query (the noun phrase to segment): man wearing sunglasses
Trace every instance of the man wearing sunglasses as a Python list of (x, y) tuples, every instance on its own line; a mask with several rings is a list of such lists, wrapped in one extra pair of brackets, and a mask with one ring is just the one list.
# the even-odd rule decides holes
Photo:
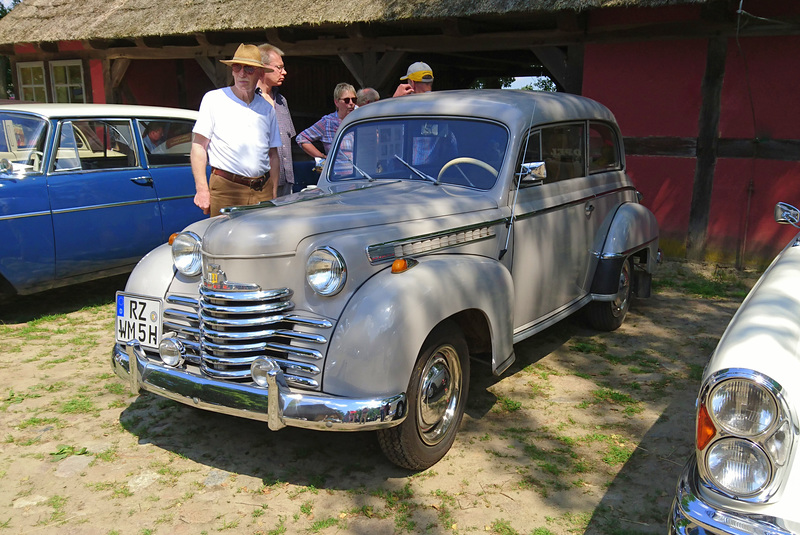
[[(274, 108), (263, 98), (256, 95), (257, 82), (266, 71), (273, 71), (262, 63), (260, 51), (255, 45), (240, 44), (232, 59), (220, 61), (232, 67), (233, 85), (205, 93), (201, 102), (198, 119), (194, 126), (190, 160), (196, 188), (195, 203), (205, 213), (215, 217), (223, 207), (255, 204), (275, 198), (279, 177), (280, 163), (277, 148), (282, 145)], [(211, 176), (206, 180), (206, 165), (211, 165)]]
[[(347, 83), (340, 83), (334, 88), (334, 102), (337, 111), (324, 116), (313, 125), (296, 136), (296, 141), (304, 151), (312, 157), (325, 159), (327, 154), (330, 150), (337, 130), (342, 121), (356, 106), (356, 92), (354, 87)], [(313, 144), (314, 140), (322, 142), (324, 153)]]

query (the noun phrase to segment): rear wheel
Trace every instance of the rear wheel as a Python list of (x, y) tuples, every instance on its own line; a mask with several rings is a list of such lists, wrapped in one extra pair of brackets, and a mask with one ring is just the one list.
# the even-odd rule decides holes
[(385, 455), (395, 464), (413, 470), (425, 470), (440, 460), (452, 446), (461, 421), (468, 392), (470, 370), (468, 349), (462, 333), (455, 324), (448, 322), (437, 327), (426, 339), (412, 372), (407, 392), (409, 413), (405, 421), (398, 426), (378, 431), (379, 443)]
[(591, 326), (596, 329), (604, 331), (613, 331), (620, 327), (624, 320), (629, 308), (632, 294), (632, 267), (630, 257), (623, 262), (618, 278), (618, 290), (616, 295), (612, 301), (595, 301), (588, 304), (586, 308), (586, 316)]

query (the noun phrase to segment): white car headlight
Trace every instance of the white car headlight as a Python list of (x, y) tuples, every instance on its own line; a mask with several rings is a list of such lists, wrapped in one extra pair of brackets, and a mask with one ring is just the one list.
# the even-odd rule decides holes
[(312, 252), (307, 261), (306, 268), (306, 278), (310, 287), (317, 293), (324, 296), (329, 296), (334, 295), (342, 289), (346, 280), (346, 267), (343, 259), (339, 253), (334, 249), (329, 247), (322, 247)]
[(759, 493), (771, 482), (771, 464), (766, 453), (752, 441), (736, 438), (726, 438), (716, 442), (709, 448), (706, 458), (710, 476), (719, 488), (734, 496), (751, 496)]
[(179, 233), (174, 240), (172, 244), (172, 252), (173, 262), (177, 270), (186, 276), (194, 276), (199, 275), (202, 269), (201, 246), (201, 238), (193, 232), (188, 231)]
[(718, 371), (708, 378), (702, 388), (698, 404), (697, 441), (698, 469), (703, 480), (718, 491), (730, 497), (753, 503), (762, 503), (771, 499), (787, 479), (789, 460), (796, 434), (792, 421), (792, 414), (787, 405), (786, 394), (779, 383), (752, 369), (730, 368)]
[(752, 381), (743, 379), (732, 379), (719, 384), (710, 394), (708, 404), (712, 418), (724, 429), (731, 434), (749, 436), (757, 436), (767, 431), (779, 417), (775, 400), (764, 387)]

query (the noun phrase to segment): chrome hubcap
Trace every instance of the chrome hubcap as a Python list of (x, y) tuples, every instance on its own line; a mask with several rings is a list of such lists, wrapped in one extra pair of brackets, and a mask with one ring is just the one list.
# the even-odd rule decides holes
[(630, 265), (627, 260), (623, 265), (619, 277), (619, 286), (617, 294), (612, 303), (612, 308), (614, 316), (618, 317), (626, 308), (629, 297), (631, 281), (630, 272)]
[(418, 393), (417, 406), (417, 418), (419, 434), (424, 442), (429, 445), (435, 445), (443, 439), (453, 422), (460, 395), (462, 377), (458, 354), (452, 346), (446, 345), (441, 347), (429, 358), (421, 375)]

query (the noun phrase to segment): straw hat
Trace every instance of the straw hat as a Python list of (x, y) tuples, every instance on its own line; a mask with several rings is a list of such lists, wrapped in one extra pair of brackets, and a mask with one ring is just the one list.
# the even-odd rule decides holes
[(235, 53), (233, 58), (229, 60), (219, 60), (223, 63), (228, 65), (239, 64), (257, 67), (265, 69), (266, 72), (273, 72), (273, 69), (264, 65), (261, 60), (261, 55), (257, 46), (253, 45), (240, 44)]

